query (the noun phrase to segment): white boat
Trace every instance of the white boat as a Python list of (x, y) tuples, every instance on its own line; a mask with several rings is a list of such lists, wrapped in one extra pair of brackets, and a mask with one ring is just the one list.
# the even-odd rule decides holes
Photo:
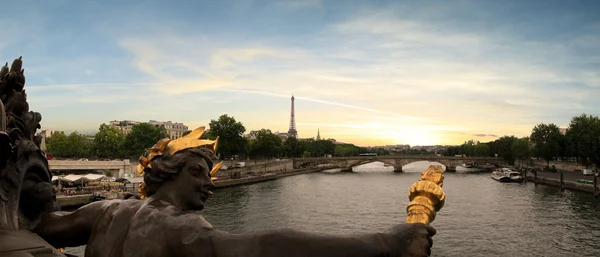
[(472, 163), (466, 164), (468, 163), (464, 163), (460, 165), (465, 168), (472, 168), (473, 166), (473, 164)]
[(520, 173), (507, 168), (502, 168), (501, 170), (497, 170), (492, 172), (491, 177), (495, 180), (499, 181), (500, 182), (520, 182), (524, 179), (523, 178)]
[(466, 164), (464, 163), (456, 167), (456, 173), (461, 173), (465, 174), (470, 173), (479, 173), (485, 170), (477, 167), (472, 164)]
[(479, 168), (485, 170), (492, 170), (494, 167), (494, 165), (489, 163), (485, 163), (487, 164), (479, 165), (475, 165), (476, 168)]

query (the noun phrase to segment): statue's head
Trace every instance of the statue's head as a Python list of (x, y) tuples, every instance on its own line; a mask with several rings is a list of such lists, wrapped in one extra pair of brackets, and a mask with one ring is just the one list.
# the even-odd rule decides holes
[(184, 137), (175, 140), (163, 139), (147, 151), (140, 159), (140, 165), (138, 165), (138, 173), (143, 173), (144, 179), (144, 183), (139, 186), (138, 190), (142, 199), (152, 196), (158, 192), (178, 198), (178, 202), (184, 205), (182, 208), (193, 210), (200, 210), (204, 208), (204, 204), (211, 193), (210, 190), (214, 187), (212, 175), (218, 171), (222, 164), (222, 161), (214, 166), (213, 161), (216, 159), (214, 153), (218, 144), (218, 138), (215, 140), (203, 140), (199, 139), (204, 131), (204, 127), (200, 127)]
[[(41, 128), (40, 123), (42, 118), (40, 113), (30, 111), (24, 87), (25, 80), (21, 57), (12, 62), (10, 71), (7, 64), (0, 69), (0, 202), (0, 208), (7, 210), (0, 215), (0, 226), (5, 222), (12, 228), (24, 228), (32, 226), (42, 213), (58, 210), (58, 206), (51, 183), (51, 175), (46, 157), (40, 148), (41, 136), (35, 136), (37, 129)], [(15, 224), (15, 219), (21, 224)]]

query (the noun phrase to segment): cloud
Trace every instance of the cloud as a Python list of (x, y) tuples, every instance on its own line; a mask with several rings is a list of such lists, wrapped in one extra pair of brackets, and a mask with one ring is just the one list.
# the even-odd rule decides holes
[(478, 137), (494, 137), (494, 138), (498, 137), (497, 135), (493, 134), (473, 134), (473, 136)]
[(321, 7), (322, 5), (322, 1), (320, 0), (284, 0), (280, 1), (277, 1), (276, 4), (283, 7), (288, 8), (295, 9), (304, 8), (308, 8)]
[[(600, 79), (597, 69), (600, 53), (595, 43), (600, 41), (600, 27), (587, 24), (572, 24), (561, 15), (553, 15), (558, 24), (568, 24), (571, 28), (562, 39), (560, 27), (545, 26), (539, 19), (521, 24), (517, 14), (506, 15), (507, 10), (496, 8), (489, 3), (432, 3), (376, 5), (368, 3), (354, 5), (316, 1), (280, 1), (260, 7), (246, 3), (240, 3), (231, 8), (217, 4), (212, 9), (194, 11), (193, 24), (187, 10), (194, 10), (192, 1), (181, 6), (151, 6), (123, 5), (110, 12), (99, 10), (97, 16), (114, 17), (103, 22), (81, 19), (60, 31), (44, 23), (31, 23), (31, 19), (21, 25), (34, 36), (19, 35), (14, 42), (27, 42), (32, 47), (26, 65), (28, 77), (27, 87), (33, 107), (44, 109), (56, 124), (72, 119), (96, 124), (107, 119), (169, 119), (201, 124), (224, 113), (235, 115), (252, 129), (269, 126), (273, 130), (286, 130), (289, 117), (289, 96), (295, 94), (297, 101), (297, 120), (299, 129), (308, 135), (317, 127), (323, 127), (325, 133), (344, 138), (344, 131), (361, 134), (367, 140), (387, 140), (395, 142), (435, 140), (460, 142), (475, 137), (492, 137), (506, 134), (527, 135), (535, 123), (541, 122), (568, 123), (570, 116), (600, 108), (590, 97), (600, 94)], [(136, 8), (144, 11), (130, 16), (118, 15)], [(325, 17), (315, 10), (340, 10)], [(40, 11), (42, 21), (50, 21), (46, 12)], [(79, 31), (84, 31), (81, 37), (68, 38)], [(367, 135), (360, 130), (380, 130)], [(472, 133), (486, 130), (485, 135)]]
[[(576, 83), (591, 84), (598, 78), (592, 71), (580, 77), (569, 71), (547, 64), (547, 49), (551, 49), (558, 57), (567, 58), (569, 49), (559, 44), (521, 41), (512, 41), (508, 47), (505, 43), (515, 39), (513, 34), (502, 35), (447, 26), (440, 22), (398, 17), (397, 10), (372, 10), (349, 17), (345, 20), (329, 26), (316, 34), (319, 36), (300, 45), (284, 46), (275, 41), (246, 40), (238, 45), (230, 41), (221, 46), (218, 40), (210, 42), (192, 37), (172, 36), (178, 40), (123, 40), (134, 44), (124, 44), (136, 57), (136, 65), (159, 81), (159, 90), (172, 94), (213, 90), (265, 95), (286, 98), (293, 93), (297, 95), (296, 99), (399, 118), (407, 121), (412, 118), (415, 123), (432, 122), (439, 124), (459, 123), (472, 129), (484, 128), (490, 124), (500, 124), (499, 134), (514, 132), (506, 127), (510, 124), (521, 124), (525, 127), (530, 127), (549, 110), (571, 109), (581, 111), (593, 108), (598, 104), (579, 104), (586, 93), (574, 91), (566, 85)], [(160, 70), (189, 71), (192, 76), (169, 76)], [(385, 125), (396, 127), (401, 120), (391, 120)], [(541, 84), (557, 85), (550, 90), (542, 88)], [(570, 114), (558, 114), (553, 120), (563, 119)]]

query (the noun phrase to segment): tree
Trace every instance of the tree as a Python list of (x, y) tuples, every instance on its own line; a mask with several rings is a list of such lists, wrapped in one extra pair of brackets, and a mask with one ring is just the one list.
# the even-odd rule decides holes
[(512, 136), (503, 136), (496, 140), (495, 143), (497, 151), (498, 156), (499, 156), (505, 160), (508, 164), (513, 165), (515, 160), (515, 156), (512, 148), (513, 144), (517, 139), (516, 137)]
[(123, 143), (125, 136), (121, 131), (114, 127), (102, 123), (99, 128), (99, 132), (95, 134), (94, 140), (92, 146), (92, 153), (99, 157), (111, 158), (118, 157), (122, 156), (122, 149)]
[(332, 142), (328, 140), (318, 140), (314, 141), (310, 141), (309, 145), (308, 146), (308, 151), (312, 153), (314, 157), (322, 157), (326, 155), (326, 154), (330, 154), (333, 155), (335, 150), (335, 144)]
[(46, 143), (47, 151), (48, 152), (52, 153), (55, 157), (67, 157), (66, 155), (69, 147), (68, 144), (67, 135), (62, 132), (56, 132), (46, 139)]
[(562, 135), (558, 127), (554, 124), (546, 124), (542, 123), (535, 126), (532, 131), (530, 138), (534, 145), (534, 151), (537, 157), (542, 157), (547, 163), (547, 167), (549, 167), (549, 162), (559, 155), (560, 149), (560, 140), (563, 140)]
[(528, 138), (522, 138), (514, 141), (512, 145), (512, 150), (514, 157), (522, 163), (522, 161), (530, 157), (529, 140)]
[(254, 156), (261, 156), (265, 158), (270, 157), (279, 156), (282, 152), (282, 142), (281, 138), (277, 135), (272, 133), (269, 129), (261, 129), (258, 133), (256, 140), (252, 145), (251, 154)]
[(151, 147), (155, 144), (161, 139), (166, 137), (166, 130), (162, 127), (158, 127), (148, 123), (141, 123), (133, 126), (131, 131), (126, 135), (123, 141), (122, 148), (123, 152), (126, 156), (131, 157), (141, 156), (147, 149)]
[(295, 137), (288, 137), (283, 143), (283, 150), (286, 156), (291, 157), (300, 157), (306, 149), (302, 143)]
[(568, 151), (569, 152), (579, 158), (587, 168), (590, 163), (596, 163), (600, 160), (597, 159), (597, 149), (600, 148), (598, 141), (600, 137), (600, 120), (597, 116), (583, 114), (572, 118), (568, 129), (566, 138)]
[(47, 147), (47, 151), (53, 153), (53, 155), (59, 157), (73, 158), (90, 157), (90, 149), (91, 145), (86, 135), (80, 134), (77, 132), (73, 132), (67, 136), (67, 135), (61, 132), (51, 134), (53, 135), (48, 138), (46, 143)]
[(312, 156), (312, 153), (308, 151), (304, 151), (302, 155), (302, 157), (303, 157), (307, 158)]
[(473, 156), (484, 157), (490, 156), (490, 148), (488, 144), (482, 143), (478, 143), (478, 144), (473, 146)]
[(358, 154), (360, 150), (358, 147), (352, 144), (338, 144), (340, 145), (335, 145), (334, 154), (334, 156), (339, 157), (343, 157), (354, 156), (358, 155)]
[(207, 134), (209, 138), (213, 139), (219, 136), (219, 146), (217, 150), (220, 155), (225, 158), (239, 154), (247, 154), (247, 141), (243, 138), (243, 134), (246, 130), (242, 123), (236, 121), (234, 117), (230, 117), (226, 114), (222, 114), (218, 120), (211, 120), (209, 124), (210, 128)]
[(461, 153), (467, 156), (475, 156), (475, 143), (473, 140), (469, 140), (461, 145), (460, 148)]

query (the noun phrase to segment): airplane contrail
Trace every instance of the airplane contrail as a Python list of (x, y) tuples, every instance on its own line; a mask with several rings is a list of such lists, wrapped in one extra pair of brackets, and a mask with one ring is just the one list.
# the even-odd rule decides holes
[[(366, 111), (376, 113), (383, 114), (405, 118), (415, 120), (424, 121), (428, 121), (427, 119), (405, 115), (396, 113), (379, 110), (352, 105), (341, 103), (311, 98), (298, 96), (293, 96), (297, 99), (318, 103), (348, 108)], [(220, 91), (234, 92), (256, 94), (265, 95), (284, 98), (288, 98), (291, 96), (282, 94), (265, 91), (254, 90), (238, 89), (214, 89)]]
[[(100, 83), (96, 84), (64, 84), (40, 86), (29, 86), (30, 91), (40, 91), (62, 89), (75, 89), (83, 87), (128, 87), (151, 86), (156, 86), (162, 84), (150, 83)], [(416, 121), (427, 122), (433, 122), (427, 119), (391, 112), (342, 103), (323, 100), (299, 96), (294, 96), (295, 99), (330, 105), (337, 106), (376, 113), (399, 117)], [(283, 98), (288, 98), (291, 96), (282, 94), (265, 91), (241, 89), (212, 89), (208, 91), (219, 91), (243, 93), (264, 95)]]

